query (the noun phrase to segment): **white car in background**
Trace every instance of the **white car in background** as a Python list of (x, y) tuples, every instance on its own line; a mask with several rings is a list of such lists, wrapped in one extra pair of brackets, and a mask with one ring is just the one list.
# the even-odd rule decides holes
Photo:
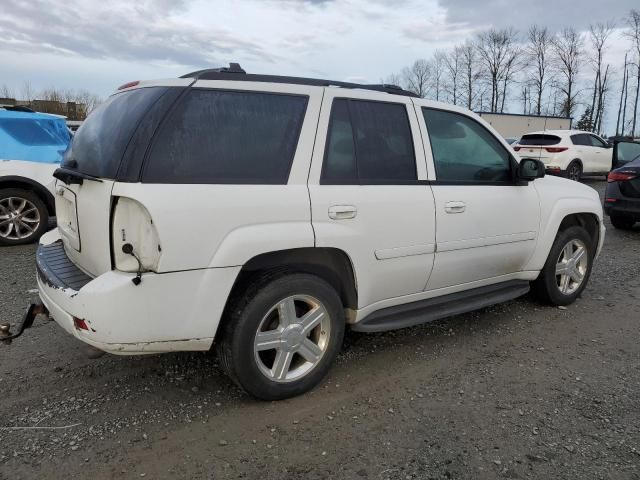
[(59, 166), (71, 136), (63, 117), (30, 111), (21, 107), (1, 107), (0, 112), (0, 245), (18, 245), (36, 241), (48, 228), (49, 218), (55, 215), (55, 203), (53, 192), (55, 180), (52, 175)]
[(522, 158), (535, 158), (541, 160), (545, 165), (547, 173), (560, 175), (578, 182), (583, 175), (606, 175), (612, 168), (612, 155), (613, 151), (610, 144), (598, 136), (590, 132), (575, 130), (548, 130), (525, 134), (513, 147)]

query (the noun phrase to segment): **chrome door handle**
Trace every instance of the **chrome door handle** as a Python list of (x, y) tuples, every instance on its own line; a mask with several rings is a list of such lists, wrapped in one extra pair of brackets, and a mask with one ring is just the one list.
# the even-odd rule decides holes
[(448, 213), (462, 213), (464, 212), (466, 208), (466, 204), (464, 202), (458, 201), (450, 201), (445, 204), (445, 212)]
[(357, 213), (356, 207), (351, 205), (334, 205), (329, 207), (328, 212), (329, 218), (336, 220), (351, 219), (355, 218)]

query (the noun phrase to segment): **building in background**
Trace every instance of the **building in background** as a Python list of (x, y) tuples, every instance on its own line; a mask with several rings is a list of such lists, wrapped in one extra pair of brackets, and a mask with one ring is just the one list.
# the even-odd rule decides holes
[(544, 116), (502, 113), (482, 112), (476, 112), (505, 138), (518, 138), (527, 133), (535, 131), (552, 130), (566, 130), (571, 129), (572, 123), (572, 117), (566, 117)]
[(14, 98), (4, 98), (0, 97), (0, 106), (22, 106), (27, 107), (37, 112), (61, 115), (65, 117), (69, 120), (80, 121), (85, 119), (87, 114), (87, 109), (85, 104), (69, 101), (43, 100), (37, 99), (30, 101), (22, 100), (18, 100)]

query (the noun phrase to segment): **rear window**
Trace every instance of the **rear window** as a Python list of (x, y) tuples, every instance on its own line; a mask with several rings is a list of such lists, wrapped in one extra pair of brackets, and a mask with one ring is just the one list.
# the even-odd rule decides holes
[(296, 95), (254, 92), (192, 89), (166, 118), (157, 134), (143, 170), (142, 181), (150, 183), (237, 184), (286, 184), (296, 148), (306, 108), (308, 97)]
[(66, 154), (63, 166), (70, 168), (72, 160), (77, 162), (77, 171), (101, 178), (115, 178), (126, 147), (141, 119), (153, 104), (168, 89), (156, 87), (154, 88), (142, 88), (113, 95), (108, 100), (93, 111), (83, 123), (74, 136), (71, 147)]
[(544, 134), (530, 134), (522, 136), (518, 143), (520, 145), (544, 146), (555, 145), (561, 142), (561, 138), (554, 135)]

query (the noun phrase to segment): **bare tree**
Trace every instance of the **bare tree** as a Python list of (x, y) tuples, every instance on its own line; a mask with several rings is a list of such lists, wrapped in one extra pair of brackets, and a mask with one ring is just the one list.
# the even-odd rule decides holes
[(633, 104), (633, 113), (631, 129), (631, 136), (635, 138), (636, 132), (636, 125), (638, 106), (640, 91), (640, 10), (632, 9), (629, 13), (627, 21), (629, 29), (625, 34), (632, 42), (632, 47), (635, 51), (636, 81), (636, 85), (635, 100)]
[(423, 59), (415, 61), (411, 67), (405, 67), (401, 74), (403, 81), (403, 86), (408, 90), (423, 98), (427, 96), (431, 82), (431, 67), (428, 61)]
[(505, 103), (500, 99), (505, 97), (509, 81), (512, 80), (512, 73), (514, 69), (518, 53), (518, 48), (516, 42), (517, 36), (515, 30), (510, 28), (498, 30), (491, 29), (478, 35), (478, 53), (491, 87), (491, 112), (497, 112), (499, 105), (502, 110)]
[(13, 90), (8, 86), (8, 85), (4, 84), (0, 87), (0, 97), (5, 98), (15, 98)]
[(468, 109), (472, 109), (473, 105), (476, 100), (479, 91), (476, 88), (480, 75), (478, 61), (477, 50), (476, 45), (469, 41), (468, 41), (459, 47), (461, 54), (461, 59), (462, 81), (460, 86), (462, 99)]
[(26, 101), (27, 103), (31, 103), (34, 99), (34, 93), (31, 84), (28, 80), (25, 80), (23, 84), (21, 93), (22, 97), (22, 100)]
[(451, 103), (457, 105), (459, 93), (459, 87), (461, 74), (462, 60), (462, 47), (456, 45), (451, 52), (445, 56), (444, 60), (445, 68), (447, 75), (447, 83), (448, 87), (447, 89)]
[(628, 52), (625, 52), (622, 83), (622, 90), (621, 88), (619, 107), (617, 117), (615, 136), (620, 135), (620, 126), (621, 114), (622, 116), (622, 131), (621, 135), (624, 135), (624, 120), (623, 107), (626, 113), (626, 102), (625, 97), (628, 84), (628, 64), (627, 62)]
[(399, 74), (391, 74), (381, 81), (381, 83), (388, 85), (402, 86), (403, 82), (402, 76)]
[(445, 61), (447, 54), (440, 50), (434, 52), (431, 64), (432, 76), (431, 74), (432, 84), (432, 89), (435, 101), (440, 101), (442, 92), (444, 87)]
[(603, 56), (606, 42), (613, 30), (614, 24), (608, 21), (606, 24), (598, 23), (589, 27), (589, 35), (594, 54), (594, 57), (591, 61), (595, 73), (592, 100), (590, 115), (590, 120), (593, 126), (593, 130), (596, 131), (598, 127), (598, 117), (601, 113), (601, 107), (603, 103), (600, 97), (604, 90), (603, 83)]
[(528, 43), (525, 52), (526, 59), (531, 66), (531, 76), (529, 82), (533, 87), (535, 98), (535, 113), (540, 116), (542, 112), (542, 100), (544, 92), (550, 82), (552, 81), (550, 59), (550, 53), (552, 37), (547, 28), (534, 25), (528, 29)]
[(558, 62), (558, 72), (562, 80), (558, 85), (564, 97), (561, 109), (561, 114), (571, 118), (577, 104), (577, 96), (576, 85), (580, 64), (580, 59), (583, 47), (583, 41), (579, 34), (572, 28), (565, 28), (552, 40), (553, 49)]

